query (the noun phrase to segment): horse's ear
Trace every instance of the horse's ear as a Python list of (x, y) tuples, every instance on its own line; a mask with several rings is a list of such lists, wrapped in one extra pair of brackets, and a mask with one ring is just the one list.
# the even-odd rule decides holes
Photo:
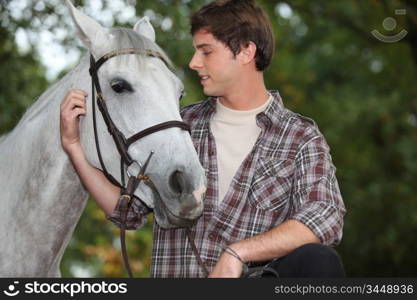
[(148, 16), (146, 16), (142, 18), (135, 24), (133, 29), (138, 33), (144, 36), (149, 39), (153, 42), (155, 42), (155, 32), (153, 27), (149, 20)]
[(94, 20), (81, 12), (74, 7), (70, 0), (64, 0), (70, 12), (70, 14), (73, 20), (77, 30), (77, 34), (85, 46), (92, 51), (94, 46), (99, 46), (104, 41), (108, 38), (108, 29), (103, 27)]

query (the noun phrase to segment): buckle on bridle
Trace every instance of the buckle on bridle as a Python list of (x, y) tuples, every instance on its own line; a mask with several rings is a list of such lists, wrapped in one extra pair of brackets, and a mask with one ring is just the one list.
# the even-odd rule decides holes
[(126, 171), (126, 172), (129, 177), (127, 186), (123, 193), (123, 195), (128, 195), (132, 196), (134, 192), (140, 183), (142, 181), (146, 182), (150, 182), (150, 177), (146, 174), (146, 170), (152, 157), (155, 151), (151, 151), (148, 157), (143, 166), (138, 162), (136, 161), (131, 161), (137, 163), (140, 168), (137, 175), (135, 176), (134, 176), (130, 173), (128, 167)]

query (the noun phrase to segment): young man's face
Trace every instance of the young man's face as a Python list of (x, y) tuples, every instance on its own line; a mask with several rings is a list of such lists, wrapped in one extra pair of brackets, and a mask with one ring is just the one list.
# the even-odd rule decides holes
[(189, 67), (197, 72), (201, 79), (201, 83), (205, 94), (211, 96), (226, 96), (238, 85), (239, 79), (239, 74), (241, 70), (239, 62), (228, 47), (220, 41), (215, 38), (212, 34), (205, 31), (201, 30), (193, 35), (193, 45), (195, 49), (195, 52), (189, 64)]

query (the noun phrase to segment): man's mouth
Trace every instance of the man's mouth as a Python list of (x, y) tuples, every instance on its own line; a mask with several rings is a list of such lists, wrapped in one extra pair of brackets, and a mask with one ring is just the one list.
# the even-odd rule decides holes
[(210, 77), (207, 75), (200, 75), (200, 79), (201, 83), (203, 83), (209, 79)]

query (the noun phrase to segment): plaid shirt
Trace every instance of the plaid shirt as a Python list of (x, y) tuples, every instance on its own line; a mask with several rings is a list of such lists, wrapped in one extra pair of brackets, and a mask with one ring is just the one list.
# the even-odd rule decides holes
[[(343, 218), (346, 212), (335, 175), (335, 170), (326, 141), (313, 121), (284, 108), (278, 92), (270, 91), (274, 98), (264, 111), (257, 115), (257, 124), (261, 129), (261, 133), (252, 150), (240, 166), (223, 201), (218, 201), (218, 174), (215, 141), (209, 127), (209, 122), (215, 111), (215, 97), (186, 107), (182, 111), (182, 117), (191, 127), (193, 141), (201, 163), (205, 170), (208, 184), (204, 202), (204, 212), (196, 224), (190, 230), (201, 257), (211, 272), (223, 249), (231, 243), (257, 235), (267, 231), (289, 219), (298, 220), (312, 230), (326, 246), (339, 244), (342, 236)], [(162, 229), (155, 222), (151, 277), (204, 277), (204, 273), (199, 265), (188, 241), (185, 229)], [(145, 215), (150, 212), (140, 201), (135, 200), (128, 214), (128, 229), (134, 229), (146, 223)], [(109, 219), (119, 226), (119, 204)]]

